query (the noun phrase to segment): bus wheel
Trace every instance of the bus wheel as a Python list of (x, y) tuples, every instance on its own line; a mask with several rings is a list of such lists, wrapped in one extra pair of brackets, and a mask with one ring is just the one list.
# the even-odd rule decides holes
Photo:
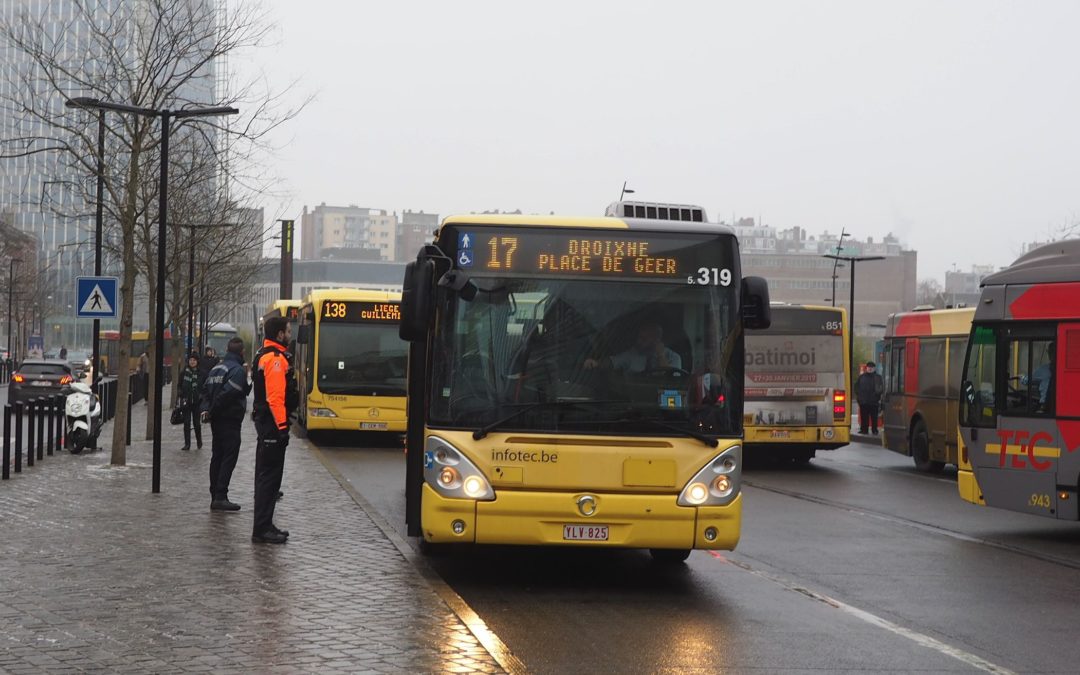
[(799, 464), (808, 464), (816, 455), (816, 451), (813, 449), (801, 449), (793, 451), (792, 458), (793, 462)]
[(944, 468), (944, 462), (936, 461), (930, 459), (930, 441), (928, 432), (925, 423), (920, 419), (916, 423), (913, 429), (910, 442), (911, 446), (912, 454), (916, 469), (921, 472), (932, 473), (941, 472)]
[(655, 562), (667, 564), (671, 564), (684, 562), (690, 555), (690, 549), (650, 549), (650, 554)]

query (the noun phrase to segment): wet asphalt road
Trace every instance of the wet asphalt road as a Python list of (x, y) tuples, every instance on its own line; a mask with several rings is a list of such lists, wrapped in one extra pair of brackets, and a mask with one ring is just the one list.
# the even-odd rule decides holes
[[(477, 547), (430, 560), (435, 568), (532, 672), (1008, 672), (1080, 672), (1080, 525), (966, 505), (956, 494), (955, 471), (931, 477), (915, 473), (910, 460), (871, 445), (856, 444), (840, 450), (821, 453), (808, 467), (763, 465), (747, 470), (742, 541), (734, 553), (694, 552), (685, 565), (657, 566), (644, 551)], [(349, 481), (399, 530), (404, 532), (403, 457), (400, 447), (376, 448), (370, 439), (318, 443)]]

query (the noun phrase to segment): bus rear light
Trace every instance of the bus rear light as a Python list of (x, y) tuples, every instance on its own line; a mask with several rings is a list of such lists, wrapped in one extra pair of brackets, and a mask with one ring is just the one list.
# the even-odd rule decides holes
[(842, 390), (836, 390), (833, 395), (833, 408), (834, 420), (841, 420), (846, 416), (847, 410), (847, 402), (846, 391)]

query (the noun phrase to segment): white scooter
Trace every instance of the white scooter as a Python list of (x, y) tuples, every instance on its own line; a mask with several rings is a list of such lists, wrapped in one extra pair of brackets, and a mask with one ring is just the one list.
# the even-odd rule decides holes
[(77, 382), (70, 385), (71, 393), (67, 395), (65, 402), (66, 436), (71, 454), (80, 454), (86, 447), (95, 448), (102, 425), (101, 418), (101, 406), (99, 398), (87, 384)]

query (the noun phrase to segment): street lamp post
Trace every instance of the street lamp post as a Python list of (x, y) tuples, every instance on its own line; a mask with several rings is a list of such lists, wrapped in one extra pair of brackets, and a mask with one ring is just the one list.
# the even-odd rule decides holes
[(158, 117), (161, 122), (161, 143), (157, 256), (155, 325), (156, 324), (154, 369), (156, 394), (153, 415), (153, 465), (152, 492), (160, 493), (160, 480), (162, 417), (161, 405), (164, 377), (165, 285), (165, 265), (166, 261), (168, 162), (170, 123), (173, 118), (177, 119), (238, 114), (238, 109), (231, 107), (215, 107), (195, 109), (173, 110), (166, 109), (160, 110), (115, 103), (84, 97), (69, 100), (67, 106), (119, 111), (146, 117)]
[[(95, 229), (95, 250), (94, 273), (96, 277), (101, 277), (102, 271), (104, 174), (105, 168), (105, 106), (95, 105), (98, 101), (94, 99), (83, 97), (68, 100), (65, 104), (68, 108), (96, 109), (98, 122), (97, 171)], [(92, 378), (91, 383), (97, 382), (100, 372), (100, 318), (94, 318), (92, 333), (92, 364), (91, 368)]]
[[(832, 282), (831, 305), (835, 307), (836, 305), (836, 283), (837, 275), (836, 271), (839, 263), (839, 259), (838, 257), (834, 263), (832, 274)], [(843, 248), (842, 246), (843, 240), (848, 235), (845, 228), (842, 229), (836, 248), (836, 256), (839, 256)], [(828, 257), (836, 257), (834, 256), (825, 256)]]
[(883, 260), (885, 256), (842, 256), (827, 254), (824, 257), (838, 261), (842, 260), (848, 262), (850, 269), (850, 294), (848, 318), (849, 324), (849, 357), (851, 361), (851, 372), (853, 379), (857, 370), (853, 345), (854, 339), (854, 329), (855, 325), (854, 318), (855, 314), (854, 310), (855, 292), (855, 262)]
[(15, 289), (14, 282), (14, 267), (16, 262), (20, 262), (20, 259), (12, 258), (9, 264), (8, 312), (7, 315), (7, 323), (8, 337), (7, 346), (8, 358), (15, 364), (15, 357), (12, 348), (13, 316), (12, 307), (13, 309), (13, 298)]

